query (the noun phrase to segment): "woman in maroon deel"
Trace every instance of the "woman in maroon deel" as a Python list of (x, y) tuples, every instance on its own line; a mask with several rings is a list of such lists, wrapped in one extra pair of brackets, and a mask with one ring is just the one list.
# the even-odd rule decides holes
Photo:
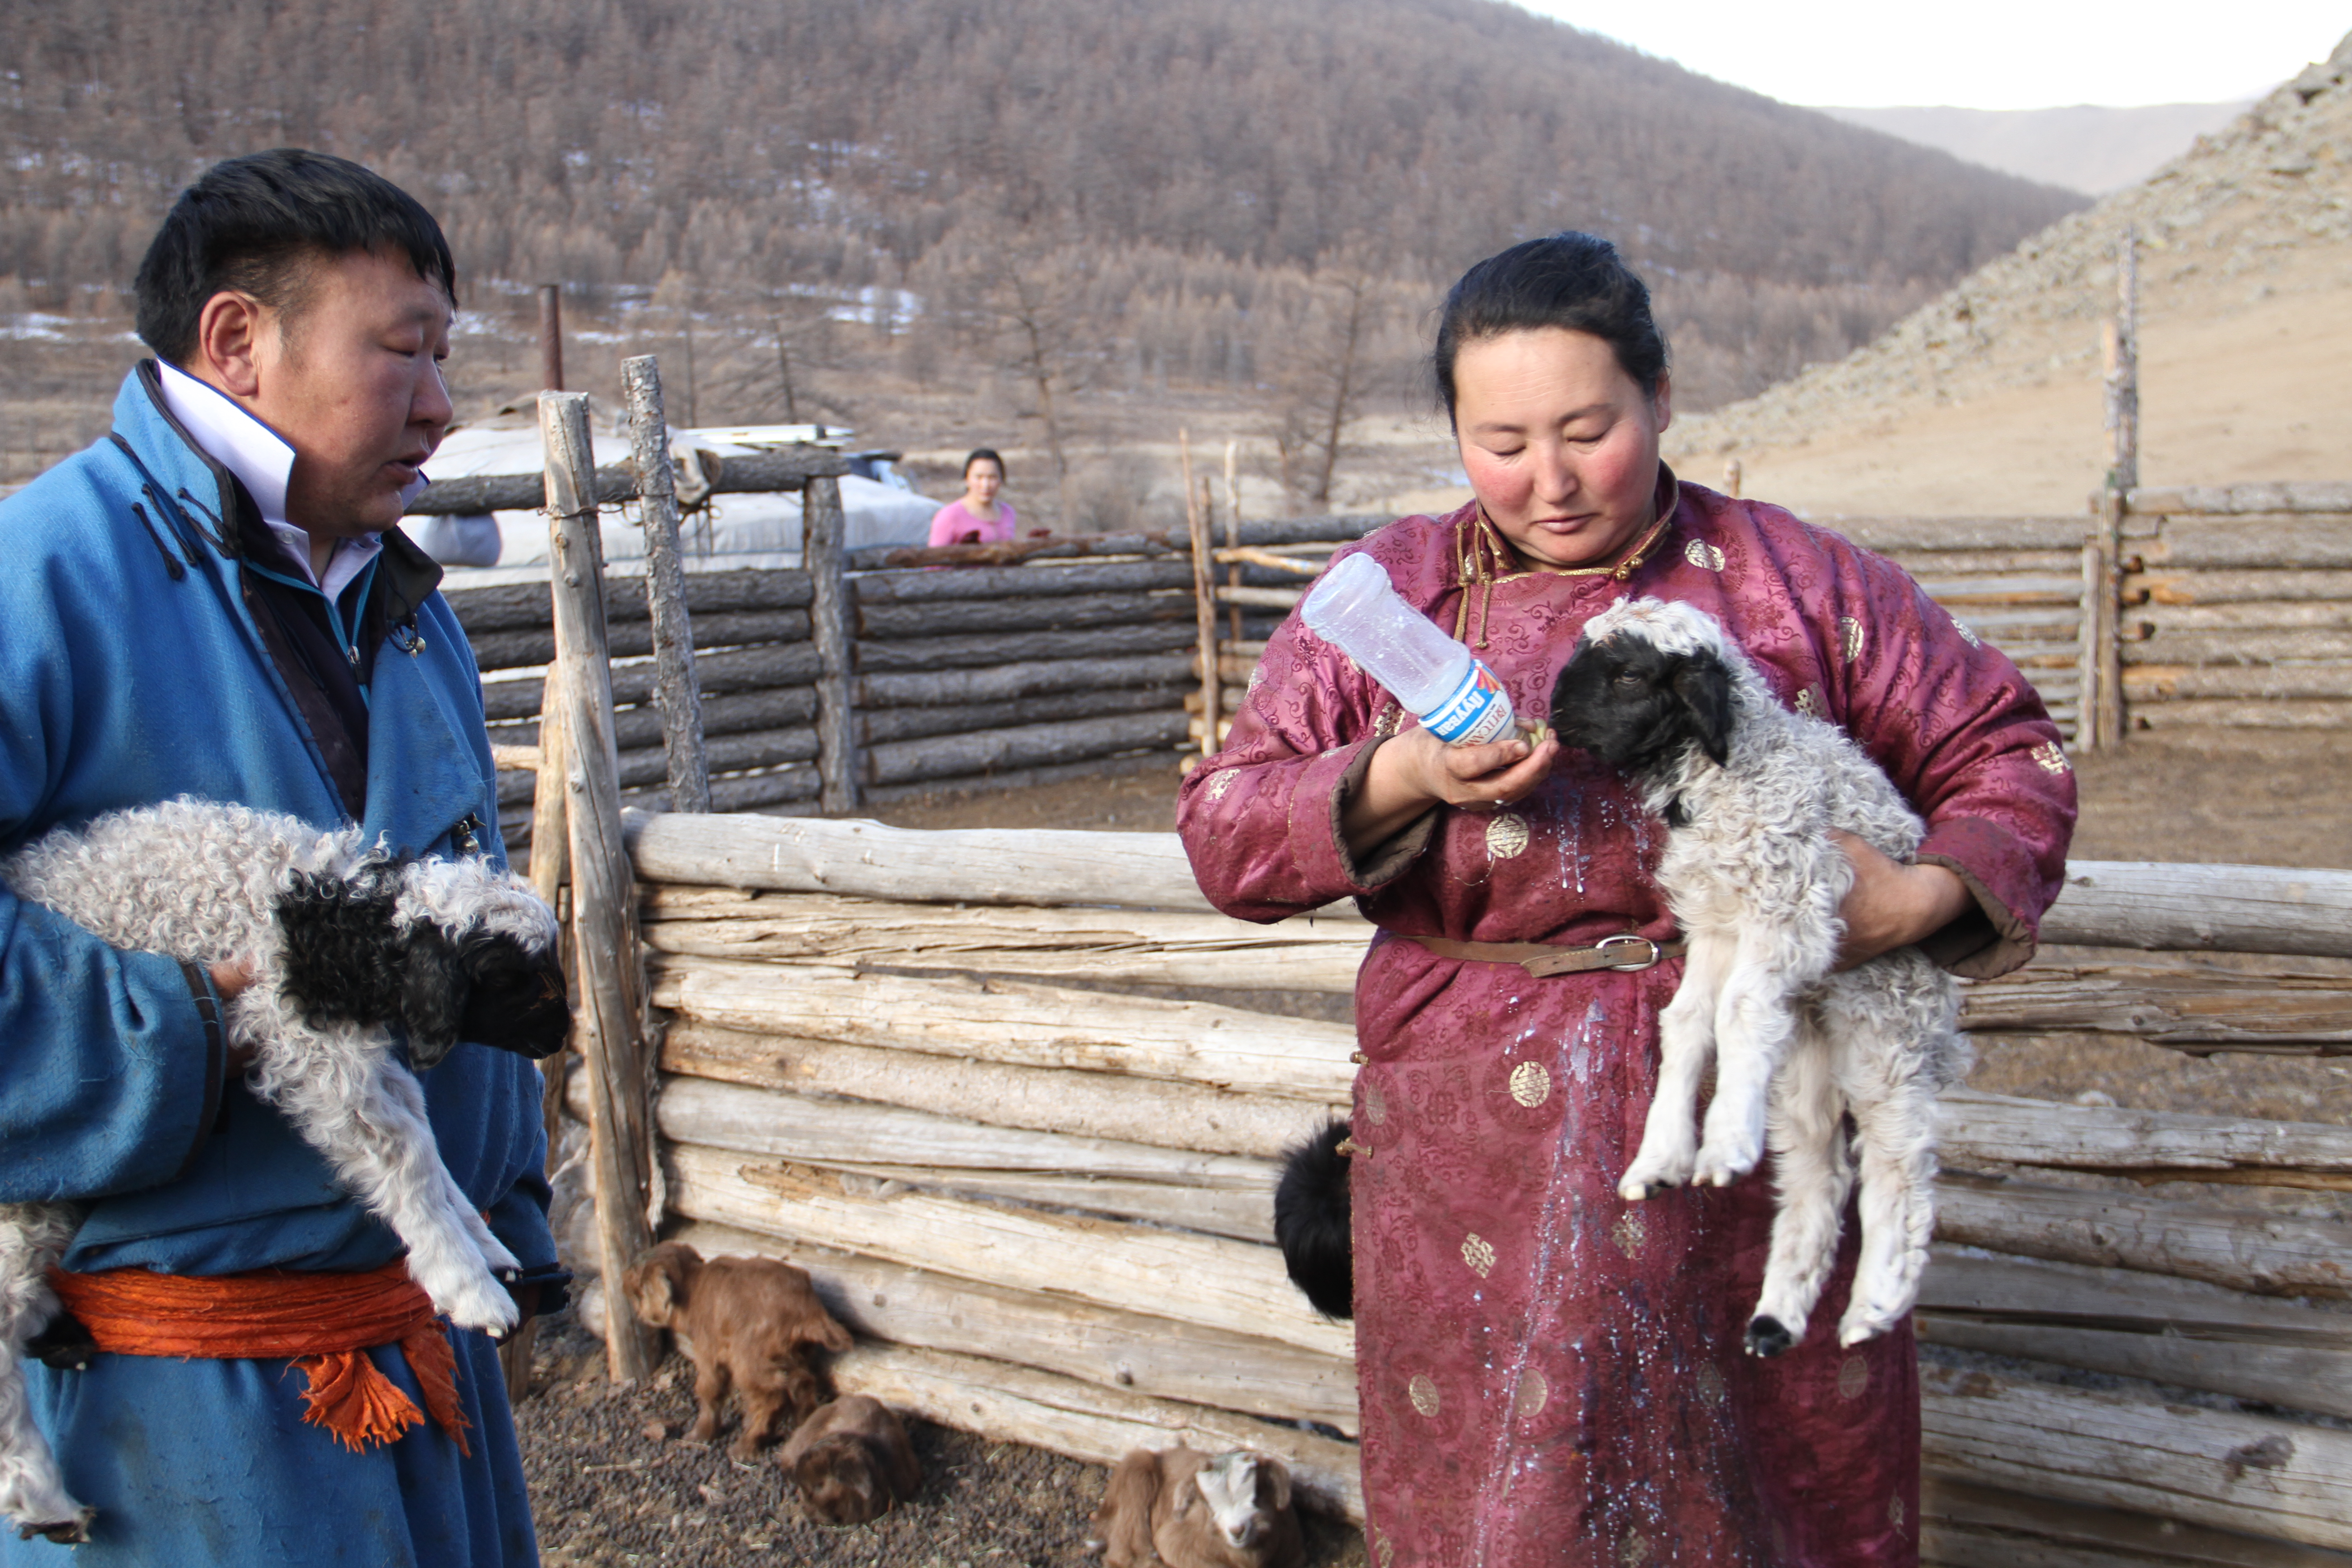
[[(1637, 1143), (1655, 1078), (1657, 1021), (1683, 965), (1534, 977), (1515, 963), (1440, 956), (1411, 938), (1585, 946), (1627, 932), (1665, 942), (1675, 928), (1651, 876), (1664, 830), (1612, 769), (1549, 737), (1446, 749), (1295, 615), (1271, 642), (1225, 746), (1185, 781), (1178, 822), (1203, 890), (1231, 914), (1268, 921), (1352, 894), (1382, 930), (1360, 971), (1351, 1181), (1363, 1470), (1374, 1568), (1908, 1567), (1918, 1561), (1919, 1404), (1910, 1324), (1848, 1351), (1834, 1342), (1856, 1239), (1851, 1215), (1841, 1265), (1801, 1345), (1769, 1361), (1746, 1354), (1741, 1336), (1762, 1277), (1772, 1205), (1769, 1174), (1625, 1203), (1615, 1187)], [(1682, 483), (1658, 459), (1671, 405), (1665, 352), (1643, 287), (1603, 240), (1570, 233), (1522, 244), (1470, 269), (1447, 298), (1434, 365), (1475, 500), (1445, 518), (1405, 517), (1362, 542), (1407, 600), (1493, 667), (1521, 715), (1539, 715), (1586, 620), (1629, 595), (1687, 601), (1720, 618), (1786, 704), (1841, 724), (1881, 765), (1930, 825), (1916, 865), (1899, 866), (1854, 843), (1857, 882), (1843, 909), (1853, 958), (1915, 942), (1958, 974), (1995, 975), (2024, 963), (2060, 882), (2075, 807), (2071, 769), (2033, 687), (1891, 563), (1779, 509)]]

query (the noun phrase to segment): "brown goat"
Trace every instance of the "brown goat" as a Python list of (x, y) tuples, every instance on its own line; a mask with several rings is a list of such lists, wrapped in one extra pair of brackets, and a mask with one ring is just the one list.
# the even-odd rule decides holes
[(823, 1524), (864, 1524), (884, 1514), (898, 1502), (911, 1501), (920, 1490), (922, 1475), (901, 1422), (890, 1409), (870, 1397), (848, 1394), (825, 1405), (802, 1423), (779, 1452), (778, 1463), (798, 1487), (807, 1516)]
[(1208, 1457), (1181, 1447), (1166, 1451), (1133, 1450), (1116, 1468), (1093, 1521), (1093, 1544), (1103, 1548), (1107, 1568), (1300, 1568), (1305, 1560), (1304, 1538), (1291, 1502), (1291, 1481), (1283, 1464), (1271, 1457), (1239, 1449)]
[(624, 1273), (624, 1289), (637, 1318), (646, 1324), (670, 1330), (679, 1349), (695, 1364), (698, 1417), (688, 1436), (699, 1442), (711, 1441), (719, 1426), (719, 1408), (733, 1379), (744, 1404), (742, 1429), (730, 1452), (748, 1461), (774, 1433), (780, 1414), (797, 1424), (826, 1398), (826, 1385), (808, 1355), (810, 1347), (845, 1352), (853, 1338), (822, 1306), (804, 1270), (773, 1258), (721, 1257), (706, 1261), (686, 1242), (667, 1242), (649, 1249)]

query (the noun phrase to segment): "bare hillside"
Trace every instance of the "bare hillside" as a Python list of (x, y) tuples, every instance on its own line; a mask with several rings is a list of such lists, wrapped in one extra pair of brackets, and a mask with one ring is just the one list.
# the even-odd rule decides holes
[(1824, 108), (1833, 117), (1945, 151), (1961, 159), (2067, 189), (2102, 195), (2139, 182), (2181, 153), (2198, 135), (2221, 131), (2249, 106), (2242, 100), (2222, 103), (2176, 103), (2126, 107), (2077, 105), (2023, 110), (1994, 110), (1956, 107)]
[(2352, 467), (2352, 37), (2333, 54), (2150, 179), (2058, 223), (1970, 276), (1865, 348), (1740, 404), (1681, 422), (1669, 436), (1669, 455), (1689, 477), (1715, 482), (1732, 456), (1744, 465), (1746, 490), (1814, 512), (2062, 512), (2081, 510), (2104, 472), (2099, 322), (2114, 309), (2116, 242), (2127, 224), (2142, 235), (2142, 479), (2151, 484), (2343, 478)]

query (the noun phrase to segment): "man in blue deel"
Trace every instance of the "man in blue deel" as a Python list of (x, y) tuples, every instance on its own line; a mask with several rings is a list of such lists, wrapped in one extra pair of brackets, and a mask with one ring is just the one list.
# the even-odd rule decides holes
[[(452, 416), (440, 370), (454, 310), (454, 262), (438, 225), (413, 198), (356, 163), (281, 150), (215, 164), (180, 197), (139, 269), (138, 332), (156, 354), (125, 378), (108, 436), (0, 504), (0, 852), (109, 811), (186, 795), (286, 812), (325, 828), (354, 821), (394, 855), (502, 855), (478, 672), (432, 563), (395, 527)], [(142, 1564), (528, 1564), (537, 1560), (525, 1487), (494, 1346), (479, 1332), (452, 1332), (461, 1424), (426, 1420), (351, 1446), (306, 1416), (305, 1374), (277, 1323), (270, 1356), (172, 1350), (206, 1294), (282, 1303), (297, 1334), (327, 1277), (396, 1276), (400, 1247), (278, 1114), (249, 1096), (215, 1022), (244, 974), (121, 951), (0, 889), (0, 1201), (75, 1200), (89, 1215), (63, 1264), (134, 1301), (130, 1326), (29, 1371), (31, 1401), (74, 1495), (97, 1510), (90, 1543), (71, 1549), (0, 1532), (0, 1563)], [(564, 1279), (548, 1228), (538, 1073), (520, 1055), (464, 1044), (421, 1078), (443, 1162), (523, 1268), (509, 1284), (525, 1313), (558, 1304)], [(364, 1353), (413, 1403), (426, 1403), (394, 1336)]]

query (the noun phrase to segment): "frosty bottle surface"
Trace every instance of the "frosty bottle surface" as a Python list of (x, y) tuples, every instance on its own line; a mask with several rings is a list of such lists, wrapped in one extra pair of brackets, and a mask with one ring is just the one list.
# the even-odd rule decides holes
[(1451, 638), (1399, 596), (1386, 571), (1367, 553), (1348, 556), (1324, 574), (1306, 597), (1300, 611), (1307, 628), (1341, 649), (1392, 695), (1443, 742), (1458, 745), (1482, 744), (1503, 737), (1512, 730), (1513, 707), (1498, 679), (1462, 644)]

